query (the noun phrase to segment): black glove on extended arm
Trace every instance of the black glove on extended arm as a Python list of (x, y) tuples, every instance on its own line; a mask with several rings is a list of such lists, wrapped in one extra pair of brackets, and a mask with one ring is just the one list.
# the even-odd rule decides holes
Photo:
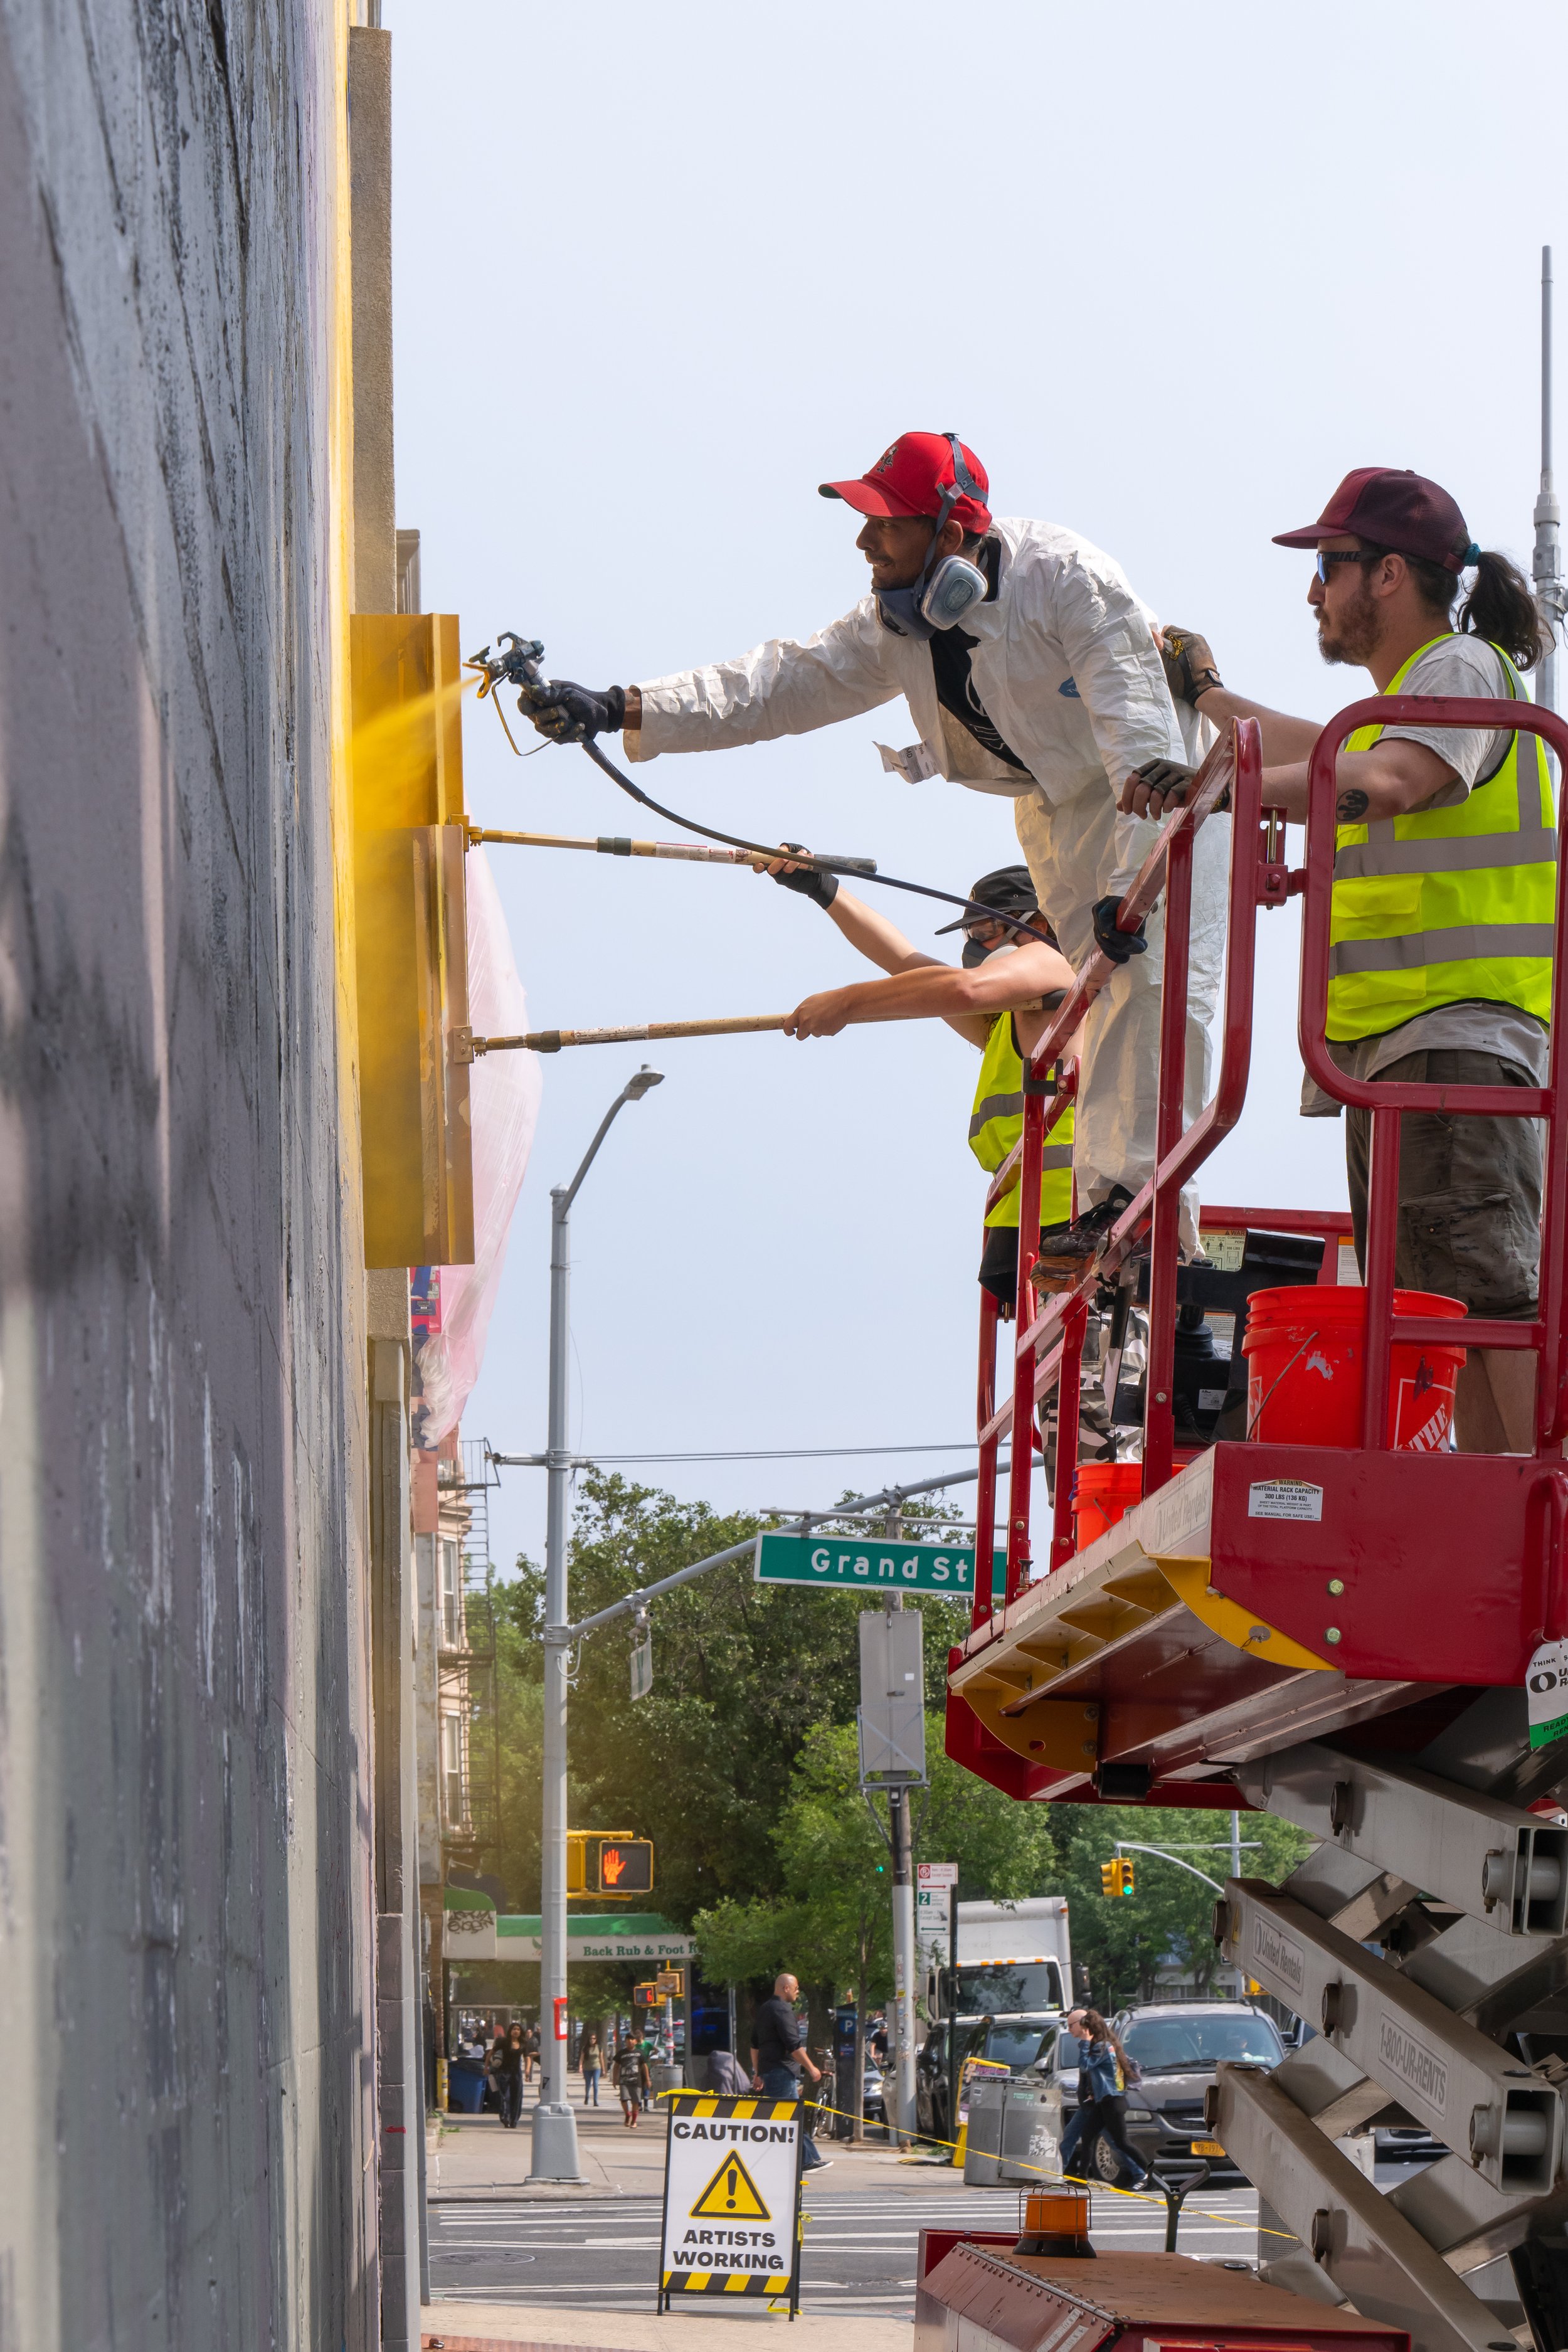
[[(831, 907), (837, 894), (838, 883), (835, 875), (809, 867), (798, 867), (792, 871), (780, 871), (771, 877), (781, 886), (807, 897), (825, 910)], [(780, 845), (784, 852), (798, 856), (808, 855), (803, 845), (786, 843)]]
[(1197, 632), (1173, 624), (1163, 628), (1162, 658), (1173, 699), (1197, 708), (1199, 696), (1207, 689), (1223, 686), (1207, 640)]
[(603, 732), (621, 730), (625, 720), (626, 691), (618, 686), (596, 693), (569, 680), (546, 680), (520, 690), (520, 708), (526, 711), (537, 731), (558, 743), (581, 743)]
[(1095, 902), (1090, 909), (1096, 945), (1118, 965), (1126, 963), (1131, 956), (1146, 953), (1148, 945), (1144, 933), (1146, 917), (1135, 930), (1130, 932), (1118, 929), (1116, 919), (1121, 901), (1118, 894), (1110, 894)]

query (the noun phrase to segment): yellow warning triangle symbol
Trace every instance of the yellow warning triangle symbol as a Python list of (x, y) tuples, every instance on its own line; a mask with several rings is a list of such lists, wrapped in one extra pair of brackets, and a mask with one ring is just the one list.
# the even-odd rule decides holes
[(689, 2208), (692, 2218), (731, 2218), (767, 2221), (772, 2217), (742, 2160), (736, 2155), (724, 2159), (697, 2201)]

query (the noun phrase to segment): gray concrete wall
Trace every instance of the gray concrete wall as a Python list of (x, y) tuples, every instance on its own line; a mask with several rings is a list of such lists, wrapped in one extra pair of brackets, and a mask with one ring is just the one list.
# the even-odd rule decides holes
[(364, 1579), (366, 1343), (334, 916), (333, 683), (344, 602), (332, 506), (344, 36), (327, 0), (133, 9), (62, 0), (0, 0), (0, 2028), (8, 2096), (0, 2147), (0, 2352), (160, 2347), (370, 2347), (377, 2337), (371, 1804)]

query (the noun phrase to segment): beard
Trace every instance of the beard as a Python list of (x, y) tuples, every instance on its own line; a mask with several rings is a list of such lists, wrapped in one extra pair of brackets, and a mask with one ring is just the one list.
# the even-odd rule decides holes
[(1375, 651), (1381, 635), (1377, 609), (1367, 584), (1364, 572), (1358, 572), (1357, 593), (1331, 625), (1325, 621), (1324, 607), (1318, 608), (1319, 651), (1327, 665), (1364, 666)]

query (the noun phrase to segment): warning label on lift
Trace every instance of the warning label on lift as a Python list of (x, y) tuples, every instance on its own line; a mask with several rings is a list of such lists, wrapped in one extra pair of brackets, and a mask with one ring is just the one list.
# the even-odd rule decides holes
[(1324, 1488), (1309, 1482), (1287, 1478), (1252, 1483), (1248, 1490), (1248, 1517), (1300, 1521), (1321, 1521)]
[(1526, 1675), (1527, 1709), (1531, 1748), (1542, 1747), (1568, 1735), (1568, 1641), (1555, 1640), (1543, 1643), (1531, 1655)]

